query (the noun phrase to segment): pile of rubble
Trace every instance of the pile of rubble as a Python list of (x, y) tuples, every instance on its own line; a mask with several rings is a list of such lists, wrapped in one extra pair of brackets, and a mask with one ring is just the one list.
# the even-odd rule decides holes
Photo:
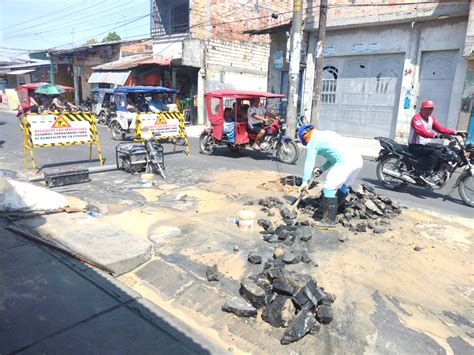
[[(336, 220), (343, 226), (354, 232), (367, 232), (369, 228), (376, 234), (385, 233), (391, 219), (397, 216), (401, 213), (401, 206), (394, 202), (390, 198), (376, 193), (372, 186), (366, 184), (362, 184), (351, 188), (347, 197), (344, 210), (339, 212)], [(305, 199), (300, 203), (299, 208), (302, 212), (317, 218), (319, 212), (318, 208), (321, 200), (321, 196), (316, 198), (309, 197)]]
[[(247, 277), (241, 281), (239, 293), (242, 297), (235, 297), (227, 301), (221, 309), (226, 312), (230, 312), (241, 317), (257, 317), (258, 310), (262, 310), (261, 315), (262, 319), (274, 327), (286, 328), (281, 339), (281, 344), (287, 344), (297, 341), (309, 333), (317, 333), (320, 329), (322, 324), (328, 324), (334, 319), (331, 305), (335, 300), (335, 296), (324, 291), (310, 276), (291, 271), (285, 270), (285, 262), (280, 254), (274, 253), (274, 258), (265, 262), (261, 273)], [(262, 258), (254, 252), (250, 252), (248, 259), (253, 263), (262, 263)]]

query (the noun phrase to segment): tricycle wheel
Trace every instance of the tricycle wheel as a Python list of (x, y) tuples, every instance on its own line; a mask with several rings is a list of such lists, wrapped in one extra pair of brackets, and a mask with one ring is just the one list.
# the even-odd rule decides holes
[(241, 146), (232, 144), (228, 143), (230, 144), (227, 144), (228, 149), (233, 152), (239, 152), (241, 150)]
[(277, 154), (276, 154), (279, 160), (283, 163), (290, 164), (294, 164), (298, 159), (299, 155), (299, 151), (297, 146), (293, 141), (289, 140), (288, 141), (280, 142), (277, 147)]
[(215, 152), (216, 148), (216, 146), (214, 142), (211, 134), (207, 132), (203, 132), (200, 136), (199, 143), (200, 141), (200, 152), (203, 154), (207, 155), (211, 155)]
[(125, 135), (125, 133), (122, 129), (120, 125), (117, 121), (111, 123), (110, 128), (112, 136), (113, 139), (116, 140), (121, 141), (124, 139)]
[(106, 112), (102, 111), (101, 111), (98, 116), (97, 119), (97, 123), (100, 125), (106, 125), (107, 123), (107, 116)]

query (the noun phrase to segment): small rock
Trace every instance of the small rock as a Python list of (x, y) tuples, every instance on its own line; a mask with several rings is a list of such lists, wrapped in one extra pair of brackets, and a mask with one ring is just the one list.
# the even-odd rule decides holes
[(275, 216), (275, 212), (274, 212), (270, 210), (267, 214), (268, 217), (272, 217)]
[(300, 261), (304, 263), (308, 263), (312, 262), (312, 260), (306, 253), (302, 253), (300, 256)]
[(297, 218), (297, 211), (295, 210), (291, 210), (287, 207), (285, 207), (280, 210), (280, 215), (281, 215), (283, 219), (287, 220), (291, 220)]
[(284, 242), (275, 234), (264, 234), (263, 237), (264, 240), (269, 243), (279, 243)]
[(364, 204), (367, 208), (369, 210), (377, 214), (382, 215), (383, 215), (383, 213), (376, 205), (372, 200), (367, 199), (364, 203)]
[(355, 228), (357, 232), (366, 232), (367, 230), (367, 225), (364, 223), (358, 223)]
[(302, 338), (314, 328), (317, 322), (316, 318), (312, 312), (308, 310), (301, 310), (298, 314), (294, 320), (289, 324), (280, 341), (282, 345), (289, 344)]
[(284, 263), (287, 264), (296, 264), (300, 262), (300, 258), (292, 252), (290, 251), (285, 251), (283, 257), (281, 258)]
[(249, 303), (245, 300), (239, 297), (234, 297), (229, 300), (228, 299), (222, 307), (222, 311), (232, 313), (240, 317), (257, 317), (257, 310)]
[(255, 202), (250, 200), (248, 201), (247, 201), (242, 205), (246, 206), (249, 206), (254, 205)]
[(364, 184), (361, 184), (363, 188), (367, 191), (372, 192), (370, 193), (375, 193), (375, 188), (371, 185), (363, 183)]
[[(325, 292), (326, 296), (326, 300), (331, 304), (335, 302), (336, 298), (337, 298), (336, 295), (328, 292)], [(324, 304), (324, 299), (323, 302)]]
[[(264, 230), (270, 232), (268, 233), (272, 233), (274, 231), (274, 227), (272, 223), (269, 220), (265, 219), (258, 219), (257, 224), (262, 227)], [(273, 231), (268, 231), (270, 229)]]
[(416, 251), (421, 251), (423, 248), (419, 246), (415, 246), (414, 249)]
[(384, 228), (377, 227), (373, 229), (373, 233), (376, 234), (382, 234), (386, 232), (387, 230)]
[(241, 280), (241, 286), (239, 291), (242, 297), (252, 304), (256, 309), (260, 308), (265, 305), (267, 297), (266, 298), (265, 290), (256, 284), (256, 282), (248, 278)]
[(325, 304), (321, 304), (318, 308), (316, 312), (316, 317), (318, 321), (322, 324), (328, 324), (332, 322), (333, 318), (333, 314), (332, 310), (330, 306)]
[(273, 255), (274, 259), (282, 259), (285, 253), (285, 249), (282, 247), (276, 247), (273, 252)]
[(264, 270), (274, 268), (279, 268), (281, 269), (285, 267), (285, 265), (281, 260), (275, 259), (268, 259), (264, 264)]
[(248, 255), (248, 261), (253, 264), (261, 264), (262, 262), (262, 258), (257, 252), (253, 251), (251, 251)]
[(262, 314), (262, 319), (271, 325), (275, 327), (287, 327), (290, 322), (295, 316), (296, 310), (290, 297), (287, 296), (277, 295), (269, 304), (264, 307)]
[(206, 272), (207, 280), (210, 281), (219, 281), (222, 275), (220, 274), (218, 270), (218, 267), (215, 263), (215, 265), (207, 267)]
[(233, 248), (233, 252), (236, 253), (238, 253), (240, 250), (239, 246), (235, 245)]

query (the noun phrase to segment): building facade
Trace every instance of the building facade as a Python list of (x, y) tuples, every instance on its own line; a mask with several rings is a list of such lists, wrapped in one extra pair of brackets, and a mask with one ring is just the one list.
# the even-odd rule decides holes
[[(323, 53), (323, 82), (318, 126), (322, 129), (332, 129), (349, 136), (360, 137), (389, 136), (403, 141), (407, 138), (412, 117), (424, 100), (431, 99), (437, 103), (434, 114), (440, 122), (450, 127), (464, 129), (463, 111), (466, 107), (466, 84), (468, 69), (465, 53), (470, 2), (466, 1), (416, 3), (409, 1), (398, 1), (394, 4), (390, 1), (329, 1), (326, 42)], [(307, 2), (302, 49), (300, 111), (310, 117), (313, 90), (318, 16), (318, 2)], [(272, 32), (268, 88), (272, 91), (286, 93), (288, 65), (287, 36), (290, 26)]]
[(195, 123), (205, 123), (204, 93), (211, 90), (222, 88), (257, 90), (265, 91), (267, 87), (268, 59), (269, 55), (269, 37), (248, 38), (243, 32), (248, 29), (277, 25), (287, 20), (291, 15), (291, 2), (280, 0), (241, 1), (233, 0), (151, 0), (152, 18), (151, 34), (154, 41), (153, 49), (154, 55), (170, 61), (171, 71), (170, 76), (171, 84), (193, 99), (197, 112)]

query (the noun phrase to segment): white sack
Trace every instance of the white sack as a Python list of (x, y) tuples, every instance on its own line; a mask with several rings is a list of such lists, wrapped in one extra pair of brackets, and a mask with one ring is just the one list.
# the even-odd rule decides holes
[(33, 211), (37, 210), (48, 211), (53, 211), (67, 207), (68, 205), (67, 199), (63, 195), (45, 188), (26, 183), (13, 180), (7, 180), (2, 195), (0, 195), (0, 211)]

